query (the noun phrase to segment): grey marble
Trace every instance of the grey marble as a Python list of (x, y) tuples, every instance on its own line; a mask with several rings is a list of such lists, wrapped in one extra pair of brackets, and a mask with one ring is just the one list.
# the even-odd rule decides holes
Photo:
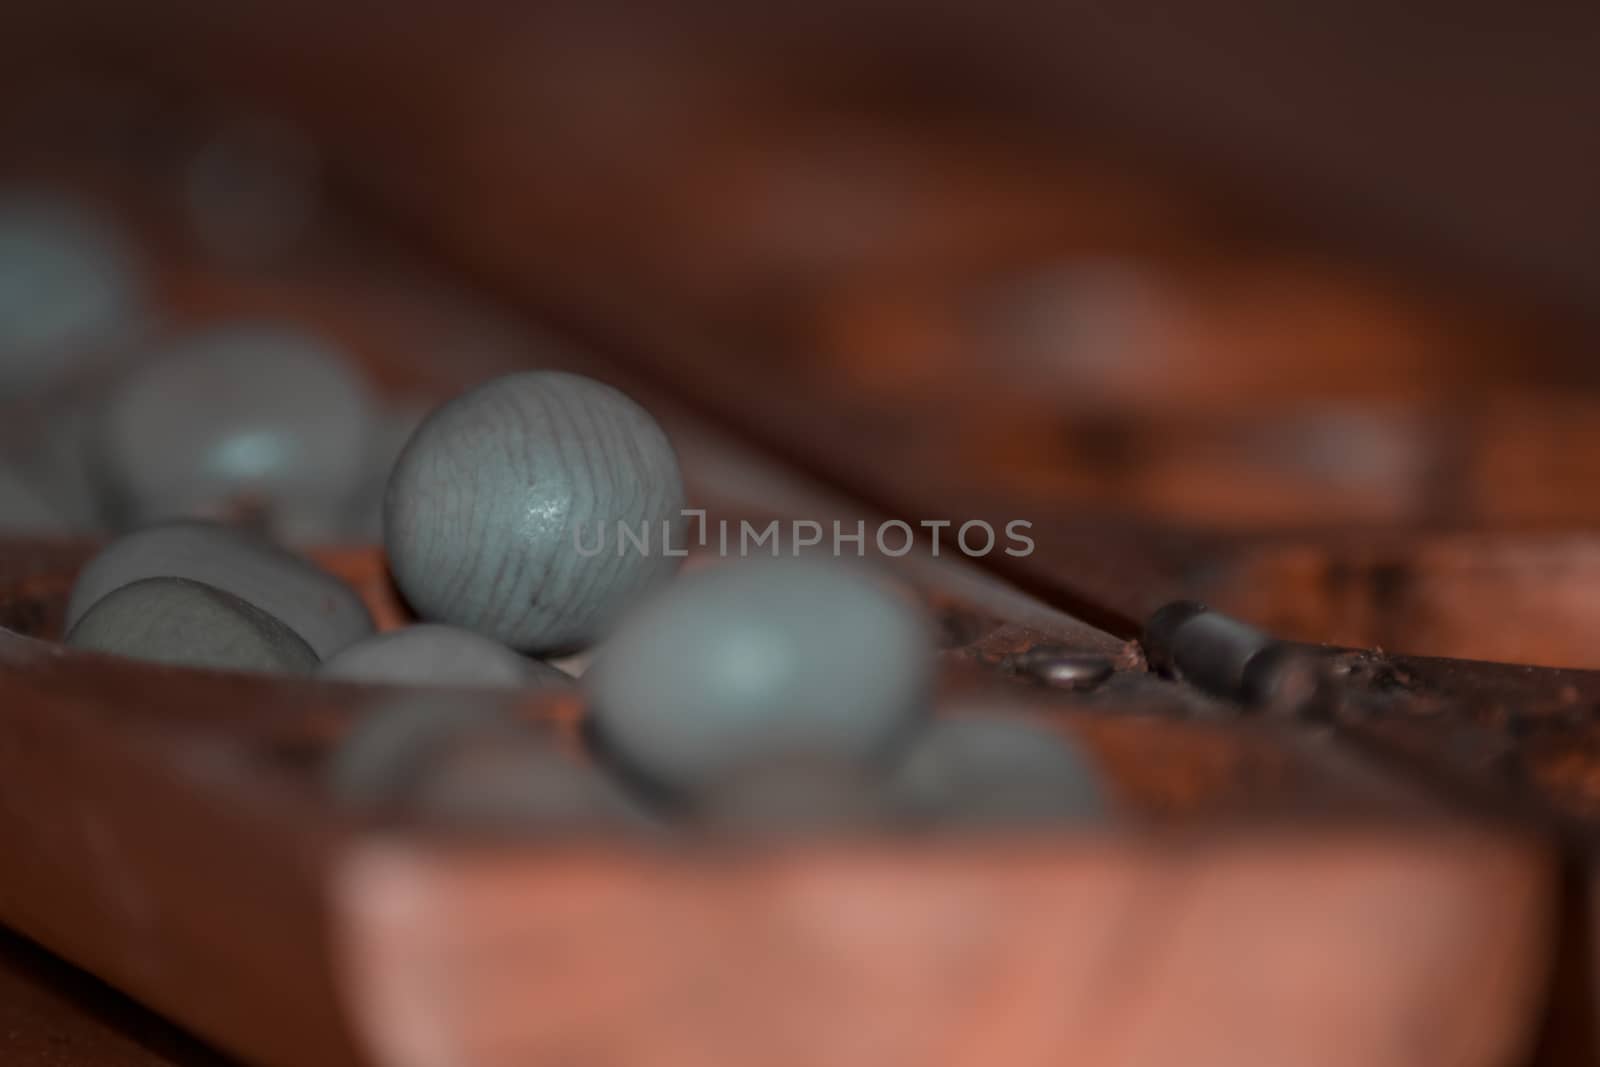
[(1054, 730), (1026, 720), (974, 710), (934, 719), (914, 740), (890, 775), (890, 790), (897, 805), (910, 817), (939, 824), (962, 826), (1018, 826), (1076, 820), (1094, 821), (1106, 815), (1107, 803), (1102, 780), (1087, 756)]
[(179, 578), (152, 578), (126, 585), (97, 602), (71, 629), (64, 640), (68, 646), (169, 665), (276, 673), (303, 674), (313, 669), (319, 660), (309, 646), (282, 623), (235, 596), (203, 584)]
[(219, 523), (185, 521), (153, 526), (125, 535), (110, 544), (80, 570), (69, 598), (66, 624), (69, 628), (101, 599), (122, 586), (152, 577), (177, 577), (205, 583), (240, 598), (284, 623), (310, 645), (319, 657), (326, 658), (374, 631), (372, 617), (354, 589), (314, 564), (249, 531)]
[(934, 676), (935, 634), (919, 603), (869, 569), (845, 562), (802, 559), (761, 559), (724, 564), (687, 574), (633, 613), (603, 645), (583, 680), (598, 730), (618, 756), (668, 787), (690, 788), (713, 783), (744, 764), (783, 759), (864, 759), (878, 752), (919, 715), (931, 691)]
[(511, 687), (572, 685), (572, 678), (554, 667), (523, 655), (477, 633), (449, 625), (424, 623), (370, 636), (343, 649), (324, 663), (319, 673), (324, 678), (352, 681), (420, 685)]
[[(676, 457), (664, 433), (648, 413), (617, 390), (578, 375), (544, 371), (515, 374), (485, 383), (434, 411), (412, 437), (395, 467), (385, 499), (385, 541), (398, 586), (421, 617), (471, 628), (520, 650), (552, 654), (580, 648), (605, 631), (639, 595), (671, 574), (680, 560), (662, 551), (663, 522), (673, 528), (672, 550), (683, 551), (683, 488)], [(649, 551), (620, 543), (619, 521), (639, 536), (648, 529)], [(600, 548), (588, 556), (577, 548), (580, 535), (586, 549)]]
[(289, 325), (242, 323), (210, 328), (166, 344), (139, 362), (105, 395), (96, 426), (96, 468), (117, 517), (125, 526), (176, 518), (225, 518), (243, 513), (257, 515), (276, 533), (295, 539), (324, 530), (349, 508), (364, 475), (374, 409), (365, 383), (348, 358), (331, 343)]

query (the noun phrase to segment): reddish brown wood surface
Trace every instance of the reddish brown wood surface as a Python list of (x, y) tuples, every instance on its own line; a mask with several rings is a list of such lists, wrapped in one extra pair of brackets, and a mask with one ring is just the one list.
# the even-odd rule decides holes
[[(1246, 835), (1205, 841), (1092, 840), (1027, 847), (998, 843), (953, 849), (840, 848), (719, 859), (602, 855), (565, 863), (380, 846), (357, 856), (346, 873), (348, 968), (362, 979), (359, 1012), (385, 1030), (374, 1046), (396, 1064), (515, 1065), (564, 1058), (670, 1064), (762, 1062), (780, 1065), (1152, 1063), (1401, 1065), (1506, 1063), (1526, 1048), (1544, 957), (1539, 909), (1549, 884), (1527, 866), (1528, 854), (1449, 834), (1427, 838), (1374, 832)], [(548, 971), (517, 962), (543, 956)]]

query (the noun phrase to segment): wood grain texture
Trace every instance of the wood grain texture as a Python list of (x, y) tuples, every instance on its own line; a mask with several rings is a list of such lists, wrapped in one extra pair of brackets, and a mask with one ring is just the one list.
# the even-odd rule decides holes
[(176, 666), (218, 670), (241, 670), (294, 675), (310, 673), (320, 661), (308, 644), (280, 622), (232, 594), (195, 582), (177, 578), (148, 578), (121, 587), (95, 603), (66, 635), (65, 643), (74, 648)]
[(560, 1059), (674, 1065), (759, 1062), (787, 1067), (901, 1064), (1014, 1065), (1187, 1063), (1223, 1067), (1493, 1067), (1525, 1051), (1550, 937), (1541, 914), (1548, 873), (1528, 869), (1524, 852), (1452, 835), (1253, 833), (1211, 843), (1059, 838), (1056, 842), (996, 841), (959, 850), (869, 843), (711, 852), (691, 857), (577, 850), (571, 862), (387, 842), (348, 855), (337, 885), (341, 971), (358, 992), (352, 1011), (379, 1056), (394, 1067), (509, 1067)]
[(1377, 647), (1424, 656), (1447, 656), (1543, 666), (1595, 669), (1600, 666), (1600, 644), (1594, 636), (1600, 624), (1600, 602), (1593, 593), (1600, 580), (1600, 553), (1593, 534), (1576, 530), (1529, 530), (1357, 531), (1348, 529), (1207, 539), (1197, 543), (1178, 585), (1185, 592), (1288, 638), (1354, 647)]
[(120, 537), (91, 559), (76, 577), (63, 624), (70, 630), (102, 597), (131, 582), (158, 577), (174, 577), (204, 583), (240, 598), (286, 625), (324, 658), (373, 631), (372, 616), (356, 591), (308, 561), (248, 531), (219, 523), (185, 521), (154, 526)]
[[(582, 647), (602, 634), (636, 597), (671, 574), (685, 549), (682, 480), (673, 448), (651, 415), (614, 388), (567, 372), (529, 372), (484, 383), (436, 410), (411, 437), (392, 474), (385, 507), (385, 542), (397, 583), (421, 617), (471, 628), (519, 650), (554, 653)], [(649, 541), (643, 549), (623, 540), (622, 528)]]

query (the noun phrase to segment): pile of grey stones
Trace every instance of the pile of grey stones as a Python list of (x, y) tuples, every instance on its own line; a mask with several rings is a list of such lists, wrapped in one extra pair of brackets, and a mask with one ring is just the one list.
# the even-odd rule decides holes
[[(575, 374), (534, 370), (484, 382), (425, 414), (387, 412), (338, 346), (291, 324), (250, 321), (139, 341), (140, 358), (120, 362), (70, 405), (55, 407), (32, 455), (9, 450), (0, 461), (0, 528), (32, 533), (118, 532), (82, 570), (70, 595), (65, 643), (76, 649), (187, 669), (247, 671), (388, 688), (327, 759), (327, 786), (340, 803), (366, 815), (490, 832), (618, 831), (656, 833), (681, 825), (743, 830), (1054, 825), (1103, 819), (1109, 802), (1090, 760), (1058, 732), (990, 704), (932, 714), (936, 669), (934, 629), (918, 596), (864, 562), (807, 557), (684, 562), (664, 545), (683, 531), (686, 497), (676, 454), (655, 418), (615, 388)], [(142, 297), (137, 274), (110, 235), (56, 204), (0, 202), (0, 388), (8, 400), (50, 394), (78, 354), (128, 346)], [(379, 634), (358, 592), (289, 546), (381, 537), (396, 587), (421, 622)], [(585, 710), (585, 751), (575, 758), (536, 722), (462, 695), (462, 688), (579, 690)], [(623, 528), (661, 532), (653, 552), (615, 536)], [(610, 532), (600, 551), (579, 551), (580, 541)]]

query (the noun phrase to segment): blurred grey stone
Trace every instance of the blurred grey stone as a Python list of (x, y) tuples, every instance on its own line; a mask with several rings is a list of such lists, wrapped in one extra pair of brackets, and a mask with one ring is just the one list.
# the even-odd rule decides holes
[(851, 762), (807, 760), (774, 760), (738, 769), (696, 793), (692, 810), (697, 824), (713, 832), (737, 835), (786, 837), (883, 829), (893, 825), (897, 814), (890, 795), (875, 772)]
[(66, 376), (96, 349), (120, 337), (144, 314), (144, 279), (135, 255), (115, 228), (68, 197), (50, 192), (11, 190), (0, 194), (0, 397), (11, 398), (42, 388)]
[(865, 759), (877, 753), (919, 716), (933, 688), (935, 647), (933, 628), (919, 604), (861, 565), (807, 559), (737, 561), (686, 574), (632, 614), (604, 644), (583, 680), (598, 730), (621, 757), (652, 778), (672, 787), (704, 786), (742, 765), (777, 759)]
[(451, 829), (494, 833), (572, 831), (611, 827), (643, 827), (653, 820), (616, 785), (596, 770), (567, 758), (536, 726), (498, 708), (418, 695), (368, 713), (334, 751), (328, 769), (328, 785), (337, 801), (354, 812), (414, 820)]
[(995, 714), (969, 713), (936, 718), (911, 744), (891, 775), (891, 789), (902, 811), (914, 819), (946, 825), (975, 826), (1018, 826), (1065, 821), (1093, 821), (1104, 817), (1108, 806), (1100, 778), (1090, 761), (1056, 731), (1033, 722)]
[(200, 583), (178, 578), (151, 578), (123, 586), (96, 603), (69, 631), (64, 642), (72, 647), (170, 665), (277, 673), (304, 674), (315, 667), (318, 659), (309, 646), (282, 623), (233, 595)]
[(126, 535), (111, 543), (81, 569), (69, 598), (66, 621), (69, 628), (98, 601), (120, 587), (151, 577), (175, 577), (205, 583), (242, 599), (282, 622), (307, 642), (322, 659), (373, 632), (373, 620), (356, 590), (308, 561), (251, 532), (223, 524), (187, 521), (152, 526)]
[(324, 678), (353, 681), (419, 685), (509, 687), (536, 686), (569, 686), (573, 680), (558, 669), (520, 654), (477, 633), (448, 625), (423, 623), (364, 638), (329, 658), (318, 673)]
[(296, 540), (337, 523), (360, 487), (374, 412), (366, 385), (352, 363), (332, 344), (292, 326), (245, 323), (210, 328), (170, 343), (137, 362), (105, 396), (96, 429), (96, 466), (116, 516), (124, 526), (177, 518), (227, 518), (255, 514), (276, 532)]
[(414, 817), (430, 824), (477, 832), (578, 832), (611, 828), (644, 828), (655, 821), (602, 772), (561, 753), (551, 741), (526, 728), (518, 730), (479, 731), (461, 734), (431, 755), (405, 800), (405, 809)]

